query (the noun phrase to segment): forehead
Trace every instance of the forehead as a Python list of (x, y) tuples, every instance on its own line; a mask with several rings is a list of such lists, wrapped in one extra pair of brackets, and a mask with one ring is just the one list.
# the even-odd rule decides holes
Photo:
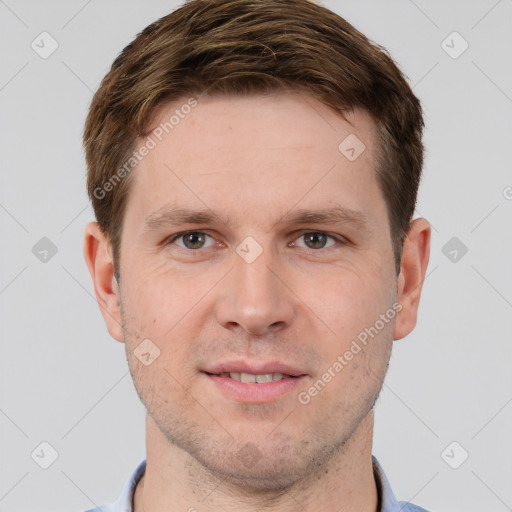
[(127, 211), (137, 212), (137, 218), (151, 214), (168, 204), (200, 209), (214, 208), (228, 216), (239, 216), (242, 212), (258, 215), (263, 224), (266, 212), (275, 221), (279, 209), (289, 210), (295, 205), (311, 209), (322, 204), (339, 205), (355, 211), (364, 209), (377, 200), (381, 200), (375, 176), (375, 126), (369, 115), (357, 110), (343, 117), (313, 98), (300, 94), (282, 92), (266, 96), (228, 97), (203, 97), (192, 102), (188, 97), (165, 106), (160, 112), (149, 138), (140, 141), (140, 145), (151, 143), (152, 148), (133, 171), (133, 179)]
[[(337, 157), (340, 151), (349, 148), (339, 145), (348, 135), (357, 136), (359, 141), (353, 137), (348, 141), (356, 144), (358, 152), (364, 147), (368, 150), (363, 160), (367, 160), (374, 147), (375, 125), (369, 114), (361, 110), (336, 112), (312, 97), (298, 92), (277, 91), (269, 95), (254, 95), (237, 97), (217, 95), (212, 97), (207, 96), (196, 99), (184, 98), (161, 109), (156, 119), (152, 136), (164, 147), (176, 142), (172, 152), (178, 157), (185, 153), (190, 157), (208, 158), (205, 163), (226, 152), (240, 158), (250, 150), (259, 151), (259, 157), (263, 157), (260, 150), (272, 151), (271, 158), (281, 150), (287, 150), (290, 157), (305, 149), (312, 156), (311, 150), (317, 149), (317, 156), (325, 155), (325, 151)], [(190, 153), (191, 145), (196, 150)], [(351, 154), (344, 153), (350, 160)], [(152, 154), (158, 156), (161, 150)], [(195, 107), (188, 106), (193, 102)]]

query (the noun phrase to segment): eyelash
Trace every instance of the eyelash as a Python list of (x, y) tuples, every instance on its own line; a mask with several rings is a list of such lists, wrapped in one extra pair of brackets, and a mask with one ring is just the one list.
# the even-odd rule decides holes
[[(324, 231), (313, 231), (309, 230), (307, 231), (303, 231), (294, 238), (293, 242), (302, 237), (309, 234), (317, 234), (326, 235), (327, 237), (335, 242), (337, 246), (344, 245), (348, 245), (349, 241), (343, 237), (336, 236), (328, 233)], [(166, 239), (163, 245), (171, 245), (177, 240), (189, 234), (196, 233), (206, 235), (207, 237), (214, 238), (205, 231), (191, 230), (178, 233)], [(309, 250), (313, 252), (318, 252), (324, 250), (330, 249), (335, 247), (334, 244), (333, 246), (325, 247), (318, 249), (314, 249), (299, 247), (299, 249), (304, 249)], [(195, 249), (191, 249), (184, 247), (178, 246), (180, 250), (183, 250), (190, 253), (197, 252), (201, 252), (204, 248)]]

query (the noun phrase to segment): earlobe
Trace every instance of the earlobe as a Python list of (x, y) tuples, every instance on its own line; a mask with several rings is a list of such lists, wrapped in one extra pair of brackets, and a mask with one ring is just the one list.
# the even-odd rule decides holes
[(124, 340), (121, 318), (120, 300), (121, 300), (119, 287), (114, 274), (114, 265), (111, 251), (110, 244), (96, 222), (91, 222), (86, 227), (84, 233), (84, 247), (83, 245), (84, 256), (93, 282), (96, 298), (108, 330), (112, 337), (118, 341), (123, 342)]
[(429, 223), (424, 219), (416, 219), (411, 223), (411, 227), (407, 236), (404, 242), (402, 256), (401, 269), (397, 284), (397, 300), (402, 306), (395, 323), (394, 334), (394, 340), (403, 338), (411, 332), (416, 324), (417, 315), (423, 282), (424, 281), (430, 253), (430, 243), (431, 229)]

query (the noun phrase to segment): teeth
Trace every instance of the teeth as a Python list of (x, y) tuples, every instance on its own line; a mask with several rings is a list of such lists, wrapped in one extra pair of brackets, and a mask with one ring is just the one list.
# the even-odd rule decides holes
[(240, 377), (241, 382), (244, 383), (255, 383), (256, 381), (256, 375), (248, 374), (250, 373), (241, 372)]
[(280, 373), (273, 373), (256, 375), (243, 372), (231, 372), (228, 374), (221, 374), (221, 376), (228, 376), (233, 379), (240, 381), (244, 383), (263, 383), (280, 380), (284, 378), (289, 378), (289, 376), (286, 376)]
[(261, 375), (257, 375), (256, 378), (256, 382), (259, 383), (271, 382), (273, 380), (272, 375), (273, 374), (263, 374)]

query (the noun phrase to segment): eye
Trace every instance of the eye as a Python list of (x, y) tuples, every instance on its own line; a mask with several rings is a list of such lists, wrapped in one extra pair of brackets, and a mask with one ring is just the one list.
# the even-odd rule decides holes
[(178, 234), (169, 241), (169, 243), (174, 243), (177, 245), (186, 249), (196, 250), (212, 246), (214, 242), (213, 238), (209, 235), (203, 232), (195, 231)]
[[(295, 245), (311, 249), (321, 249), (325, 248), (330, 247), (336, 244), (336, 240), (332, 237), (322, 232), (309, 232), (303, 234), (296, 239), (292, 244)], [(303, 245), (297, 241), (304, 240)]]

